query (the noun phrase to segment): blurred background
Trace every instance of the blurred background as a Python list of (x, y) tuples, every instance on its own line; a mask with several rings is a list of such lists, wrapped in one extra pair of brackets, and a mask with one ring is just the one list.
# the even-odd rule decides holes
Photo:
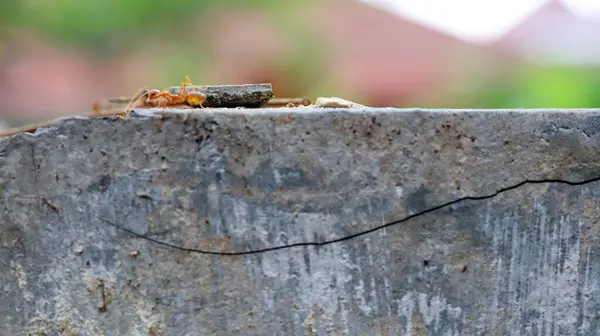
[(276, 97), (302, 97), (337, 96), (370, 106), (470, 108), (600, 107), (600, 1), (568, 0), (487, 0), (198, 0), (17, 0), (0, 2), (0, 128), (65, 116), (91, 112), (93, 102), (106, 102), (107, 97), (132, 96), (140, 87), (161, 88), (179, 84), (188, 74), (195, 85), (272, 83)]

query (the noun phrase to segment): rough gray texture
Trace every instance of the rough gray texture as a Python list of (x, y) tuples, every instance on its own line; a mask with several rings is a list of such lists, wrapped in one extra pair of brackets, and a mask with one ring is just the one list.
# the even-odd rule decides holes
[[(202, 92), (208, 97), (202, 105), (205, 107), (232, 108), (237, 107), (256, 108), (261, 107), (269, 100), (274, 97), (271, 84), (249, 84), (245, 85), (232, 85), (185, 87), (190, 91)], [(171, 94), (179, 94), (180, 90), (180, 86), (174, 86), (169, 88)]]
[[(0, 139), (0, 196), (3, 203), (0, 220), (0, 335), (145, 335), (595, 335), (599, 329), (600, 293), (600, 182), (571, 185), (555, 182), (522, 185), (486, 199), (462, 201), (353, 239), (322, 246), (295, 247), (242, 256), (207, 255), (174, 249), (113, 227), (114, 223), (158, 241), (184, 247), (216, 251), (245, 251), (302, 242), (318, 242), (352, 235), (465, 196), (485, 196), (527, 180), (556, 179), (579, 181), (600, 176), (600, 110), (481, 111), (369, 109), (298, 109), (242, 110), (205, 109), (193, 115), (172, 113), (161, 123), (159, 110), (137, 112), (143, 115), (125, 121), (117, 118), (70, 119), (36, 133)], [(296, 113), (291, 123), (283, 123), (280, 113)]]

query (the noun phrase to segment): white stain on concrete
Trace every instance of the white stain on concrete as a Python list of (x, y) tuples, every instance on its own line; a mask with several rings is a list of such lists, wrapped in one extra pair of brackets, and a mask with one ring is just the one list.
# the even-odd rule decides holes
[[(449, 304), (445, 298), (439, 294), (433, 295), (414, 291), (406, 292), (400, 300), (396, 300), (398, 307), (397, 314), (401, 321), (405, 321), (404, 326), (400, 328), (400, 335), (412, 335), (415, 328), (423, 321), (425, 325), (437, 335), (460, 335), (456, 321), (457, 322), (462, 320), (462, 310)], [(442, 315), (447, 315), (447, 320), (451, 322), (451, 326), (441, 327)], [(416, 322), (415, 317), (418, 319)]]
[(277, 185), (281, 185), (283, 180), (283, 179), (278, 169), (275, 168), (272, 170), (275, 182)]
[(10, 267), (12, 271), (14, 277), (16, 278), (18, 286), (22, 293), (24, 298), (28, 301), (32, 301), (33, 295), (28, 287), (28, 282), (26, 273), (24, 267), (20, 264), (11, 259), (10, 263)]
[[(535, 214), (525, 217), (516, 210), (499, 216), (490, 201), (481, 215), (480, 227), (489, 240), (490, 255), (495, 258), (486, 266), (493, 295), (483, 302), (476, 321), (465, 318), (463, 309), (450, 303), (435, 287), (423, 291), (393, 292), (394, 284), (385, 275), (394, 272), (379, 260), (395, 258), (389, 250), (376, 246), (394, 231), (383, 230), (358, 239), (351, 244), (334, 244), (317, 248), (307, 247), (311, 252), (304, 253), (301, 248), (260, 255), (260, 270), (263, 280), (269, 283), (258, 296), (265, 310), (277, 309), (281, 304), (276, 297), (286, 290), (298, 291), (298, 301), (289, 304), (294, 310), (293, 320), (298, 325), (310, 320), (310, 326), (319, 333), (329, 329), (352, 335), (358, 323), (356, 317), (370, 319), (378, 330), (383, 330), (382, 323), (396, 324), (399, 334), (410, 334), (420, 323), (430, 331), (443, 335), (459, 335), (459, 328), (476, 332), (496, 332), (503, 329), (508, 334), (529, 333), (548, 334), (573, 329), (582, 310), (584, 320), (593, 320), (594, 313), (578, 303), (578, 284), (583, 282), (582, 295), (594, 295), (596, 283), (589, 276), (589, 251), (580, 251), (579, 235), (576, 219), (558, 216), (538, 201), (530, 208)], [(232, 235), (242, 237), (252, 235), (262, 246), (270, 246), (312, 241), (317, 237), (328, 239), (340, 237), (335, 228), (340, 218), (329, 214), (300, 212), (294, 214), (269, 208), (252, 208), (251, 204), (237, 198), (228, 198), (228, 223), (221, 223), (223, 217), (210, 220), (218, 232), (221, 224), (226, 225)], [(452, 247), (432, 238), (425, 238), (420, 244), (443, 254), (452, 253)], [(287, 242), (281, 241), (281, 235), (272, 235), (278, 221), (295, 223)], [(224, 195), (208, 192), (210, 207), (218, 207)], [(371, 216), (380, 216), (383, 222), (383, 213), (369, 202), (367, 206)], [(452, 277), (453, 269), (448, 265), (439, 265), (439, 273)], [(256, 259), (248, 258), (248, 269), (257, 270)], [(365, 253), (356, 253), (357, 244), (364, 244)], [(589, 332), (590, 323), (580, 326), (582, 333)], [(350, 255), (365, 255), (362, 261), (353, 260)], [(580, 277), (580, 267), (585, 267), (586, 273)], [(413, 280), (410, 276), (405, 283), (410, 286)], [(478, 326), (486, 330), (471, 330)]]
[(404, 190), (403, 189), (401, 186), (396, 186), (395, 189), (396, 196), (400, 199), (402, 199)]
[[(484, 216), (483, 228), (491, 237), (495, 259), (492, 266), (494, 295), (487, 308), (489, 326), (493, 330), (502, 326), (508, 334), (515, 335), (524, 332), (534, 332), (538, 334), (559, 334), (572, 330), (578, 323), (577, 318), (579, 310), (583, 309), (584, 315), (590, 313), (578, 303), (578, 283), (583, 282), (583, 293), (590, 293), (594, 291), (587, 280), (589, 272), (589, 259), (583, 261), (584, 265), (580, 265), (581, 261), (579, 234), (582, 223), (566, 216), (554, 214), (541, 202), (534, 202), (534, 222), (524, 222), (522, 214), (512, 213), (491, 222), (489, 210)], [(586, 269), (585, 279), (580, 279), (579, 267)], [(584, 325), (579, 329), (584, 333), (589, 331)], [(589, 249), (582, 254), (589, 255)]]

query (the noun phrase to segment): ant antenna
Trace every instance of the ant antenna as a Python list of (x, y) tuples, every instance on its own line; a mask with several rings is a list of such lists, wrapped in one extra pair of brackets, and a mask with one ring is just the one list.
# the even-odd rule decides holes
[(129, 115), (130, 111), (130, 107), (133, 102), (138, 99), (142, 96), (148, 92), (149, 91), (145, 88), (140, 88), (142, 89), (138, 89), (129, 102), (125, 110), (124, 117), (122, 115), (122, 118), (127, 118)]

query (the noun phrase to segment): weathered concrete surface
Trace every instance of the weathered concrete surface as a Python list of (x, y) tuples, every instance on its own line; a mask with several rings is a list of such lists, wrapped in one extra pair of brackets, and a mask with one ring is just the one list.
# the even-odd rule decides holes
[[(529, 179), (560, 179), (579, 181), (600, 176), (600, 110), (481, 111), (366, 109), (204, 110), (195, 115), (171, 115), (162, 124), (155, 116), (120, 119), (70, 119), (32, 135), (26, 133), (0, 140), (0, 313), (0, 335), (157, 335), (594, 335), (599, 331), (600, 290), (600, 181), (575, 186), (558, 183), (526, 184), (483, 200), (467, 200), (354, 239), (317, 247), (298, 247), (242, 256), (207, 255), (178, 250), (130, 234), (106, 223), (115, 223), (156, 240), (180, 246), (215, 251), (245, 251), (301, 242), (329, 240), (357, 233), (461, 197), (487, 195)], [(295, 112), (295, 119), (282, 118), (281, 113)]]

